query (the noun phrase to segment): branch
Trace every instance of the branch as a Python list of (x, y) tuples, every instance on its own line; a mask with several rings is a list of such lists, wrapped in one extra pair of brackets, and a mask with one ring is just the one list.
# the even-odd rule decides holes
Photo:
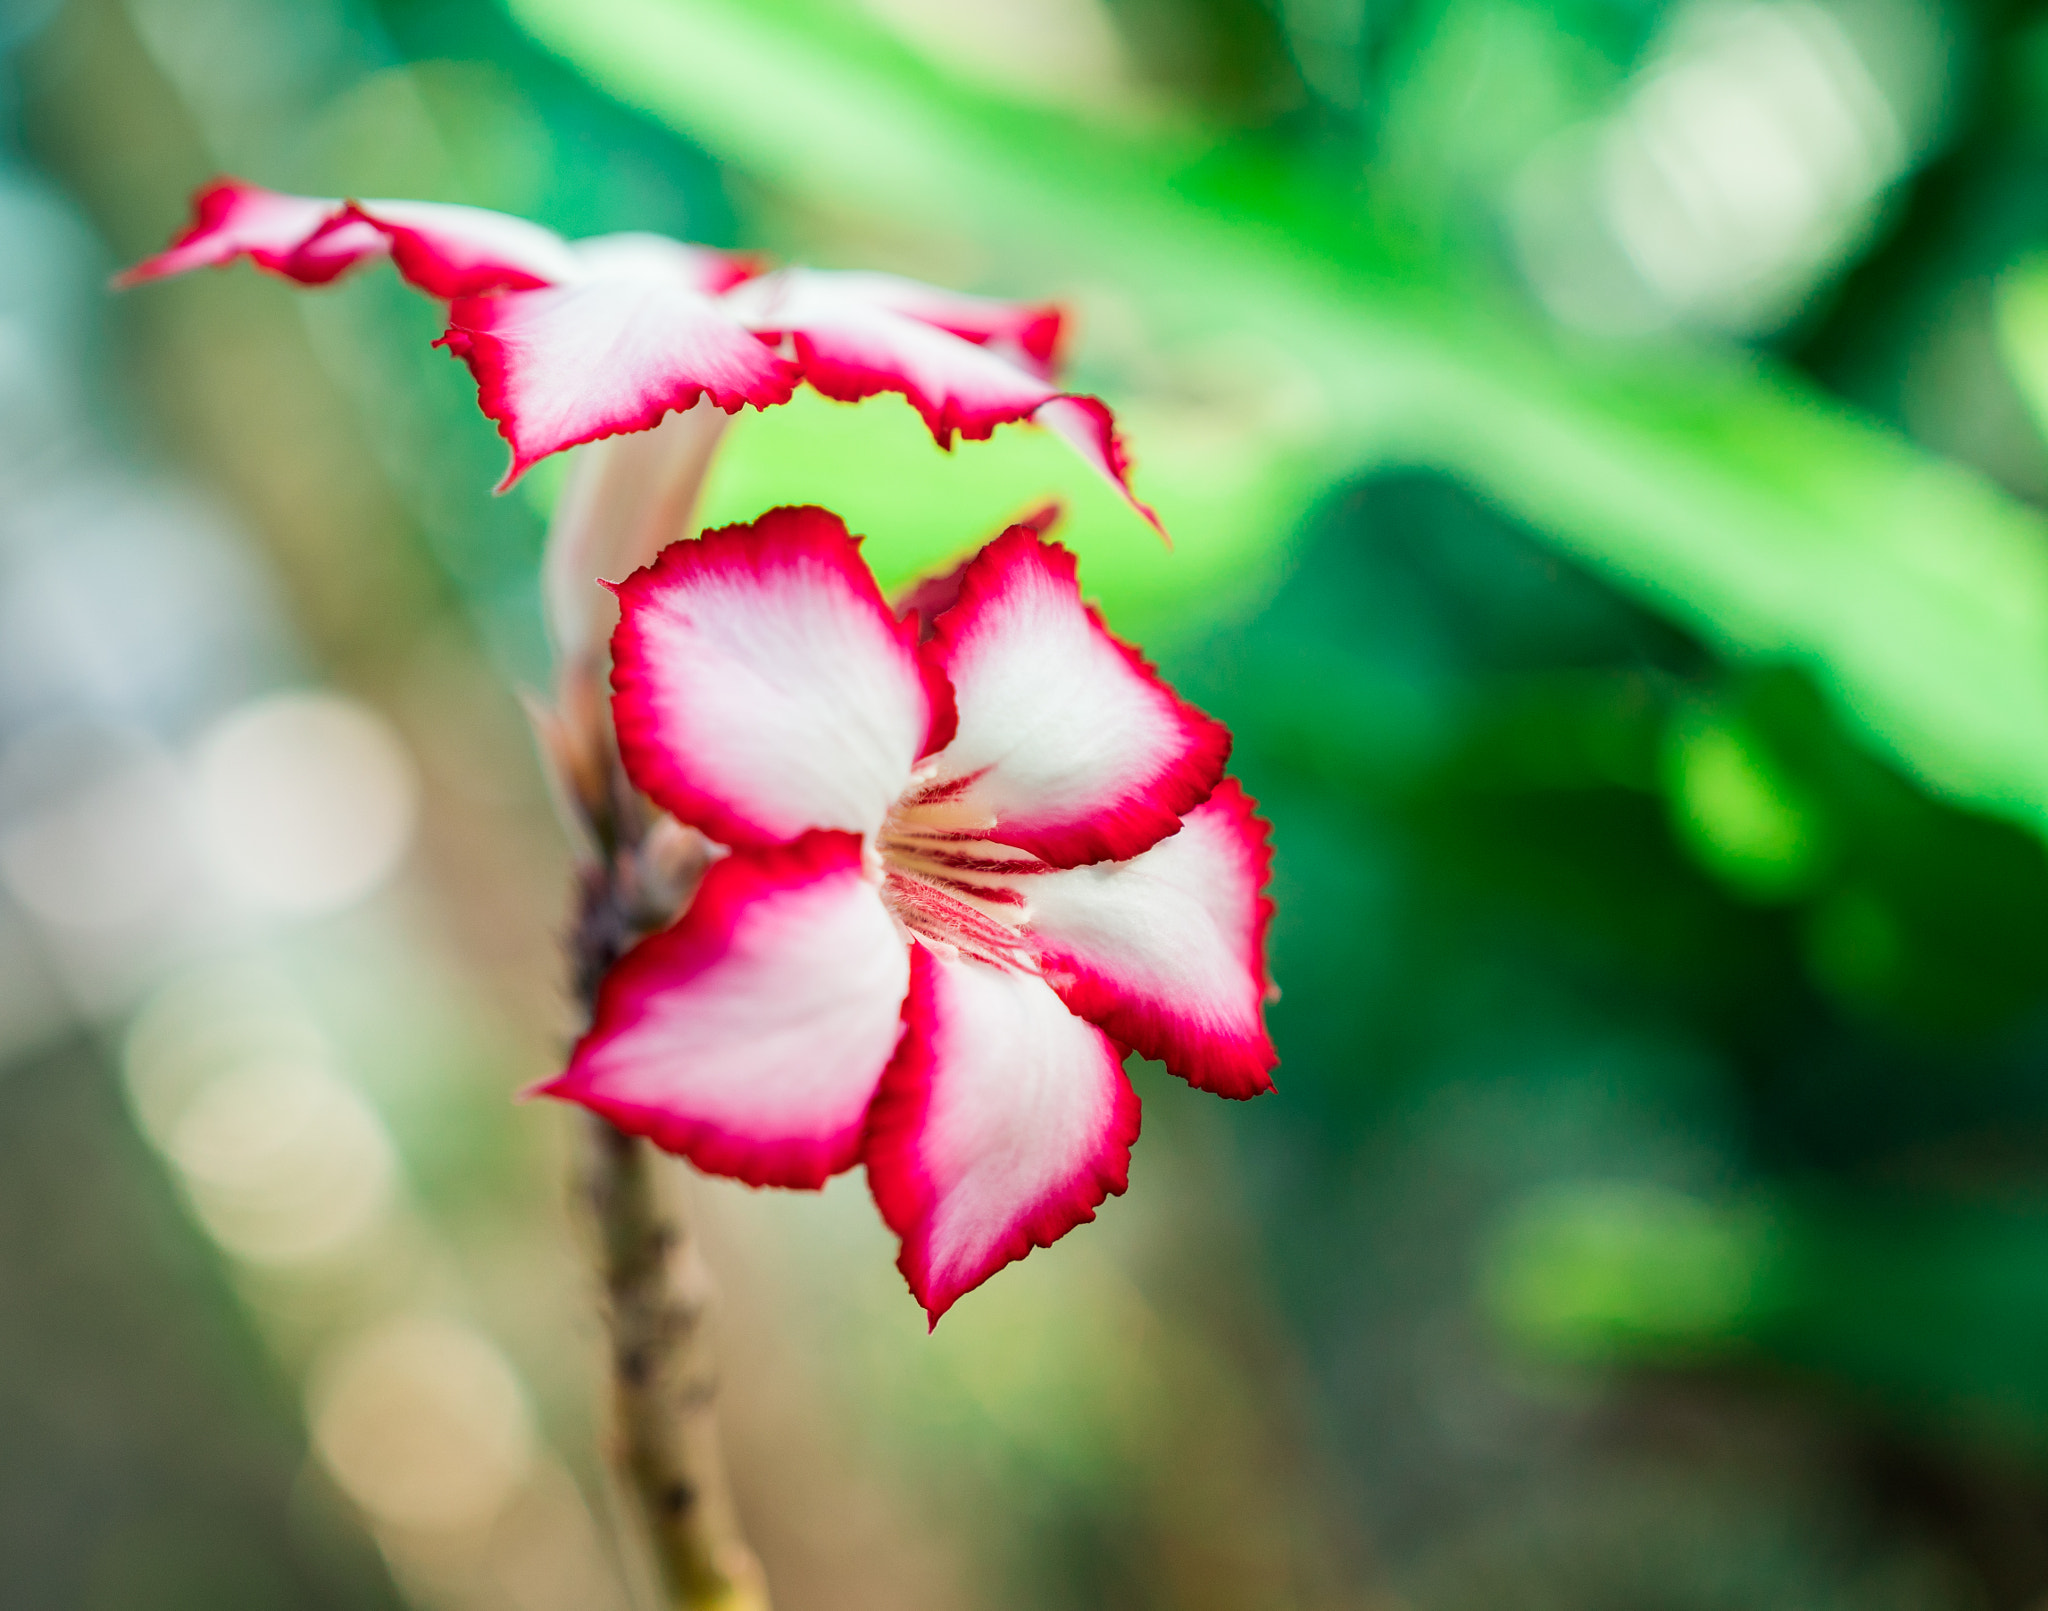
[(762, 1570), (741, 1535), (724, 1468), (715, 1418), (716, 1366), (708, 1319), (713, 1297), (711, 1278), (671, 1192), (663, 1192), (651, 1147), (592, 1115), (588, 1196), (600, 1233), (611, 1345), (616, 1466), (646, 1523), (668, 1608), (678, 1611), (769, 1611)]
[[(718, 1378), (709, 1319), (714, 1288), (673, 1189), (650, 1146), (591, 1114), (585, 1191), (596, 1225), (610, 1336), (615, 1467), (644, 1522), (664, 1594), (663, 1611), (770, 1611), (764, 1575), (741, 1533), (724, 1466), (714, 1412)], [(588, 1013), (606, 971), (640, 933), (673, 919), (704, 867), (701, 839), (663, 832), (636, 809), (621, 780), (620, 799), (598, 831), (616, 844), (609, 868), (587, 868), (572, 949), (577, 991)]]

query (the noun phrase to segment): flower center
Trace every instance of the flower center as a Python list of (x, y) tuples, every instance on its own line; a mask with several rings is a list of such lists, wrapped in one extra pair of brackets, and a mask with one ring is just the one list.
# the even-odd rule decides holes
[(931, 789), (912, 788), (891, 810), (878, 836), (884, 896), (900, 921), (912, 932), (994, 964), (1036, 972), (1037, 952), (1021, 931), (1030, 911), (1021, 880), (1046, 868), (1027, 852), (983, 838), (994, 819), (959, 799), (972, 778)]

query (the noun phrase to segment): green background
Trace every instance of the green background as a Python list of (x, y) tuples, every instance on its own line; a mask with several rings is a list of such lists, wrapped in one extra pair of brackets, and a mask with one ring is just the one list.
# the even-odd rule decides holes
[[(86, 560), (86, 635), (132, 619), (216, 645), (122, 707), (173, 752), (238, 691), (320, 682), (385, 713), (418, 761), (422, 828), (401, 880), (365, 910), (206, 946), (116, 990), (81, 993), (70, 953), (25, 920), (0, 1112), (0, 1605), (109, 1608), (564, 1604), (538, 1577), (491, 1577), (494, 1543), (428, 1563), (307, 1460), (301, 1396), (339, 1311), (286, 1303), (208, 1240), (120, 1100), (126, 1022), (192, 968), (250, 957), (313, 1004), (396, 1141), (414, 1208), (452, 1271), (437, 1300), (498, 1339), (593, 1515), (591, 1330), (562, 1199), (568, 1120), (509, 1098), (548, 1069), (570, 1024), (552, 957), (568, 870), (509, 690), (547, 678), (534, 576), (556, 467), (492, 501), (502, 453), (421, 301), (375, 272), (307, 297), (239, 268), (112, 300), (103, 275), (157, 246), (214, 171), (296, 191), (457, 199), (524, 213), (572, 235), (635, 227), (1071, 306), (1076, 383), (1116, 406), (1171, 551), (1050, 439), (1019, 427), (942, 456), (899, 402), (798, 404), (736, 425), (706, 495), (712, 520), (813, 500), (844, 513), (889, 583), (953, 558), (1050, 493), (1108, 618), (1237, 734), (1235, 768), (1275, 824), (1278, 1094), (1230, 1108), (1138, 1069), (1147, 1118), (1127, 1199), (963, 1304), (928, 1341), (856, 1177), (815, 1199), (702, 1194), (728, 1310), (731, 1440), (743, 1507), (785, 1607), (2034, 1611), (2048, 1585), (2048, 446), (2048, 23), (2024, 5), (1917, 0), (865, 0), (20, 0), (2, 13), (13, 89), (0, 304), (56, 354), (54, 380), (12, 382), (31, 415), (62, 393), (99, 458), (212, 510), (254, 591), (148, 589), (126, 559)], [(0, 654), (0, 834), (15, 807), (4, 744), (98, 698), (83, 675)], [(9, 474), (0, 613), (36, 611), (35, 566), (77, 533), (32, 511), (27, 446)]]

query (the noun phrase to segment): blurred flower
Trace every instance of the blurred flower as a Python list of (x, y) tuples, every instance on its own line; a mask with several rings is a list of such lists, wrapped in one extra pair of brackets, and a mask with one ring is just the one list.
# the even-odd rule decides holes
[(120, 277), (128, 285), (240, 258), (303, 284), (325, 284), (367, 258), (388, 254), (406, 281), (451, 305), (442, 345), (467, 362), (478, 382), (480, 405), (513, 448), (505, 487), (539, 459), (582, 442), (649, 428), (705, 398), (727, 413), (787, 403), (800, 381), (841, 402), (894, 391), (912, 403), (940, 445), (987, 438), (998, 424), (1030, 420), (1062, 437), (1157, 527), (1158, 518), (1129, 491), (1128, 459), (1106, 404), (1060, 390), (1053, 378), (1062, 320), (1057, 310), (964, 295), (891, 275), (788, 268), (764, 275), (747, 259), (649, 234), (617, 234), (571, 243), (526, 220), (467, 206), (409, 201), (344, 202), (282, 195), (223, 179), (198, 193), (193, 224), (166, 250)]
[(884, 1217), (904, 1241), (899, 1265), (934, 1321), (954, 1300), (1036, 1245), (1049, 1245), (1124, 1186), (1139, 1107), (1120, 1065), (1130, 1046), (1202, 1088), (1242, 1099), (1269, 1089), (1274, 1054), (1263, 1028), (1266, 828), (1224, 768), (1230, 735), (1178, 697), (1080, 601), (1074, 558), (1030, 525), (1013, 526), (953, 573), (921, 584), (892, 612), (840, 519), (818, 508), (786, 508), (668, 549), (618, 589), (622, 620), (614, 640), (616, 729), (627, 773), (655, 803), (725, 847), (679, 920), (631, 950), (602, 982), (592, 1028), (549, 1090), (715, 1172), (760, 1185), (811, 1187), (862, 1161)]

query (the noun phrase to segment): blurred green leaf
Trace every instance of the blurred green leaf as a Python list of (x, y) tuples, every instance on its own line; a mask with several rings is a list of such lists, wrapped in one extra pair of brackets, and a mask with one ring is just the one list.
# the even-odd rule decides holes
[(1656, 1184), (1580, 1180), (1546, 1185), (1508, 1210), (1480, 1271), (1481, 1299), (1503, 1333), (1539, 1355), (1572, 1361), (1668, 1365), (1722, 1358), (1798, 1372), (1818, 1371), (1853, 1396), (1945, 1438), (2036, 1449), (2048, 1446), (2048, 1394), (2037, 1365), (2048, 1336), (2048, 1221), (2037, 1204), (1999, 1206), (1863, 1194), (1793, 1192), (1769, 1205), (1719, 1206)]
[(2008, 270), (1998, 284), (1995, 305), (1996, 329), (2002, 356), (2037, 426), (2048, 434), (2048, 263), (2033, 261)]
[[(1163, 476), (1139, 481), (1200, 562), (1182, 570), (1119, 562), (1145, 542), (1135, 521), (1074, 533), (1109, 601), (1149, 592), (1161, 609), (1224, 611), (1240, 575), (1260, 576), (1329, 475), (1377, 462), (1426, 462), (1454, 473), (1530, 521), (1558, 545), (1729, 652), (1802, 659), (1851, 725), (1929, 787), (2040, 827), (2048, 818), (2048, 558), (2041, 519), (1969, 472), (1921, 453), (1765, 362), (1672, 348), (1647, 354), (1565, 349), (1455, 270), (1416, 263), (1367, 227), (1359, 199), (1283, 179), (1254, 152), (1208, 147), (1184, 133), (1120, 135), (982, 100), (861, 30), (857, 18), (798, 0), (510, 0), (519, 21), (622, 98), (663, 118), (792, 198), (980, 244), (1003, 262), (1005, 289), (1109, 281), (1136, 300), (1150, 335), (1169, 350), (1192, 350), (1228, 334), (1295, 363), (1318, 426), (1300, 424), (1270, 446), (1274, 468), (1255, 498), (1216, 511)], [(1136, 432), (1145, 463), (1168, 455), (1162, 440)], [(963, 509), (963, 543), (993, 516)]]
[(1674, 726), (1667, 764), (1682, 837), (1710, 868), (1743, 894), (1766, 900), (1787, 897), (1805, 888), (1827, 851), (1825, 826), (1816, 804), (1782, 773), (1758, 743), (1736, 723), (1697, 718)]
[(1618, 1182), (1570, 1182), (1548, 1187), (1509, 1214), (1483, 1276), (1484, 1295), (1495, 1318), (1510, 1334), (1539, 1349), (1569, 1357), (1597, 1359), (1619, 1354), (1662, 1359), (1715, 1348), (1755, 1325), (1769, 1298), (1776, 1250), (1769, 1221), (1754, 1211), (1723, 1210), (1662, 1186)]

